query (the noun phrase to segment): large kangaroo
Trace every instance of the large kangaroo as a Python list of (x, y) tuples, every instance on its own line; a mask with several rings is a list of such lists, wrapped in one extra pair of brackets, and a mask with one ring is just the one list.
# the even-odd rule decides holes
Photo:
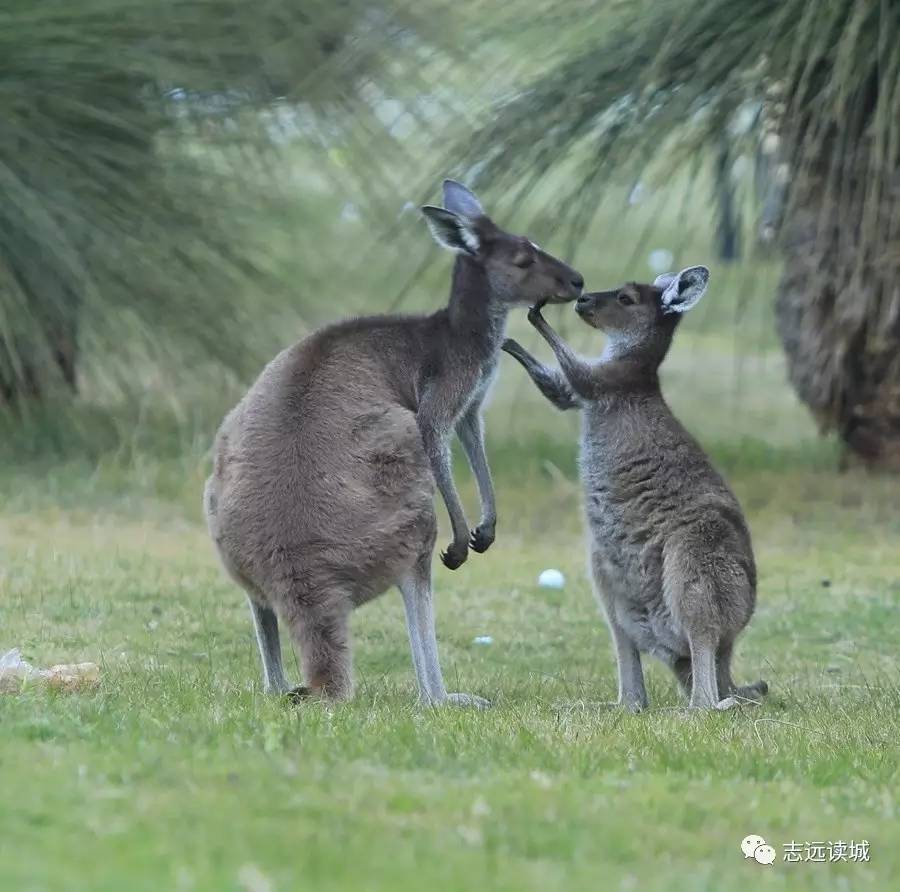
[(736, 688), (729, 671), (734, 640), (753, 615), (756, 597), (756, 572), (749, 531), (737, 500), (695, 440), (674, 417), (661, 394), (658, 373), (683, 313), (696, 304), (706, 291), (709, 273), (703, 266), (659, 277), (652, 285), (629, 284), (610, 291), (585, 294), (577, 301), (576, 312), (589, 325), (607, 332), (606, 351), (595, 364), (580, 360), (544, 320), (538, 306), (528, 317), (556, 353), (562, 372), (543, 366), (516, 342), (508, 339), (502, 347), (523, 365), (544, 395), (560, 409), (583, 409), (581, 467), (590, 535), (590, 556), (595, 585), (617, 652), (620, 704), (635, 711), (648, 706), (640, 653), (651, 653), (671, 668), (694, 707), (726, 709), (743, 699), (757, 699), (768, 693), (766, 682)]
[[(494, 540), (496, 509), (482, 431), (481, 404), (496, 372), (508, 309), (542, 300), (570, 301), (581, 295), (582, 276), (526, 239), (500, 230), (485, 214), (477, 198), (465, 187), (448, 179), (443, 186), (444, 208), (422, 208), (433, 237), (456, 255), (448, 307), (428, 316), (377, 316), (348, 320), (324, 328), (275, 357), (222, 425), (216, 441), (213, 473), (206, 485), (205, 504), (210, 532), (226, 570), (248, 594), (267, 690), (288, 691), (281, 660), (278, 618), (287, 623), (300, 654), (306, 685), (293, 690), (296, 695), (314, 693), (344, 699), (353, 692), (348, 624), (350, 611), (396, 584), (402, 592), (414, 667), (422, 701), (486, 706), (487, 701), (464, 694), (446, 694), (437, 654), (431, 576), (436, 524), (433, 496), (435, 481), (449, 513), (454, 538), (441, 559), (452, 570), (465, 562), (469, 548), (483, 553)], [(482, 509), (480, 524), (471, 533), (451, 474), (449, 438), (456, 430), (477, 480)]]

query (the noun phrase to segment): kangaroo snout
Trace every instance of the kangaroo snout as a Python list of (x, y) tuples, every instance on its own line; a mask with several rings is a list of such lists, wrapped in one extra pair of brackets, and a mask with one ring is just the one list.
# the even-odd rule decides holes
[(582, 293), (578, 298), (575, 304), (575, 311), (583, 321), (592, 326), (597, 328), (597, 313), (602, 307), (606, 293), (602, 292), (591, 292), (587, 293)]
[(580, 273), (573, 269), (569, 271), (568, 278), (564, 278), (560, 279), (558, 285), (559, 289), (558, 293), (547, 298), (544, 303), (556, 304), (569, 303), (579, 298), (583, 294), (584, 278)]

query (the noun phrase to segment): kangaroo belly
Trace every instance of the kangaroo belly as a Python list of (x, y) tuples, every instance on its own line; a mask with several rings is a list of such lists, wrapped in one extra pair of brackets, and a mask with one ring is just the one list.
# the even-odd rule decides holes
[(644, 543), (630, 542), (625, 531), (618, 527), (612, 530), (605, 524), (591, 523), (592, 543), (591, 563), (599, 597), (607, 616), (621, 628), (642, 652), (650, 653), (667, 662), (690, 653), (688, 642), (665, 596), (662, 571), (661, 543), (653, 540)]
[(617, 617), (621, 625), (640, 651), (652, 654), (667, 663), (674, 659), (689, 656), (689, 642), (661, 594), (653, 594), (645, 598), (623, 598), (617, 608)]

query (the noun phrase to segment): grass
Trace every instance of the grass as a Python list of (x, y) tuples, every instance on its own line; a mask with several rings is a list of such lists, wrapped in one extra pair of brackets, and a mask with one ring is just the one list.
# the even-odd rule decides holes
[[(651, 711), (637, 717), (599, 706), (615, 696), (614, 660), (586, 575), (574, 459), (573, 419), (552, 414), (507, 367), (488, 417), (501, 520), (495, 548), (453, 573), (436, 566), (442, 660), (449, 687), (488, 695), (495, 707), (485, 713), (417, 708), (399, 596), (388, 594), (354, 617), (358, 695), (349, 705), (289, 707), (262, 694), (250, 622), (241, 595), (219, 570), (198, 515), (204, 464), (195, 434), (184, 433), (186, 448), (152, 459), (133, 449), (97, 458), (9, 463), (0, 477), (6, 511), (0, 523), (0, 649), (19, 645), (34, 664), (95, 659), (103, 664), (100, 690), (67, 696), (33, 688), (0, 701), (0, 890), (69, 890), (512, 889), (890, 889), (900, 871), (897, 806), (900, 675), (896, 646), (900, 581), (900, 481), (835, 471), (834, 446), (819, 442), (781, 383), (782, 368), (772, 355), (754, 358), (748, 393), (735, 395), (732, 376), (715, 371), (729, 354), (711, 333), (686, 330), (666, 373), (672, 400), (729, 475), (750, 516), (761, 571), (758, 612), (739, 645), (736, 677), (769, 680), (773, 694), (762, 708), (712, 715), (687, 715), (666, 671), (648, 664)], [(783, 842), (868, 839), (869, 863), (783, 863)], [(772, 868), (742, 859), (738, 843), (751, 832), (764, 836), (779, 852)], [(550, 565), (568, 577), (564, 591), (539, 589), (535, 577)], [(471, 482), (461, 468), (468, 504), (475, 505)]]
[[(712, 263), (714, 290), (685, 323), (664, 372), (667, 395), (734, 484), (752, 524), (761, 576), (758, 613), (738, 646), (737, 678), (767, 678), (773, 693), (763, 707), (724, 714), (687, 715), (667, 672), (647, 662), (652, 710), (635, 717), (597, 705), (615, 697), (614, 659), (586, 577), (575, 464), (578, 418), (551, 412), (514, 364), (506, 363), (487, 420), (500, 509), (499, 541), (454, 574), (435, 566), (442, 662), (449, 687), (490, 696), (495, 708), (483, 713), (418, 708), (399, 597), (391, 592), (355, 616), (357, 697), (349, 704), (292, 708), (262, 694), (250, 619), (242, 597), (217, 566), (198, 508), (213, 429), (242, 388), (218, 366), (178, 354), (142, 322), (109, 347), (119, 316), (86, 319), (83, 404), (0, 417), (0, 652), (17, 645), (35, 665), (95, 659), (103, 666), (99, 690), (66, 696), (34, 688), (0, 699), (0, 892), (384, 890), (593, 890), (894, 889), (900, 870), (897, 811), (900, 674), (896, 643), (900, 594), (900, 480), (837, 472), (839, 449), (816, 433), (787, 386), (771, 315), (778, 265), (752, 257), (738, 267)], [(414, 133), (405, 158), (384, 165), (378, 216), (362, 202), (354, 157), (293, 147), (270, 173), (279, 185), (246, 220), (254, 264), (291, 289), (265, 294), (256, 278), (224, 305), (248, 368), (335, 314), (436, 307), (446, 294), (449, 259), (431, 245), (419, 215), (400, 208), (439, 198), (435, 166), (447, 140)], [(709, 260), (713, 223), (686, 176), (649, 175), (645, 199), (631, 208), (632, 182), (610, 181), (585, 238), (567, 239), (570, 215), (541, 211), (569, 176), (564, 170), (548, 178), (518, 206), (491, 181), (477, 184), (497, 223), (527, 234), (579, 266), (592, 289), (650, 277), (649, 249), (671, 249), (674, 268)], [(498, 94), (547, 61), (546, 22), (537, 21), (515, 66), (489, 42), (474, 61)], [(870, 863), (784, 864), (780, 858), (785, 841), (869, 840)], [(181, 301), (173, 320), (205, 326), (210, 308), (165, 264), (162, 273)], [(772, 868), (743, 860), (738, 843), (751, 832), (764, 836), (780, 854)], [(597, 352), (596, 335), (550, 308), (547, 315), (581, 350)], [(534, 580), (549, 565), (566, 573), (564, 591), (539, 589)], [(448, 94), (471, 82), (468, 64), (440, 74)], [(546, 357), (519, 313), (511, 334)], [(469, 475), (460, 467), (469, 506), (476, 505)], [(504, 13), (519, 36), (523, 24), (512, 7)], [(457, 102), (470, 108), (471, 88)]]

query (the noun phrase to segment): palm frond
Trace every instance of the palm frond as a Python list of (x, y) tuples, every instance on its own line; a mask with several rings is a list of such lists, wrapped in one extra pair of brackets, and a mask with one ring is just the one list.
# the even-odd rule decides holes
[[(561, 58), (518, 94), (491, 111), (491, 118), (468, 144), (470, 159), (487, 159), (482, 176), (528, 190), (550, 170), (574, 159), (576, 173), (556, 196), (556, 207), (566, 207), (589, 193), (594, 200), (611, 172), (636, 171), (663, 156), (674, 166), (716, 147), (724, 137), (748, 151), (766, 132), (778, 134), (780, 159), (793, 172), (821, 170), (828, 194), (836, 200), (848, 185), (847, 169), (858, 168), (861, 145), (865, 156), (865, 241), (875, 253), (885, 250), (897, 231), (883, 221), (900, 162), (900, 118), (897, 114), (900, 54), (900, 7), (870, 0), (778, 0), (690, 2), (639, 2), (629, 4), (631, 16), (610, 29), (608, 11), (602, 4), (570, 26), (595, 39), (582, 38), (582, 52)], [(756, 127), (740, 126), (741, 117), (754, 116)]]
[(554, 196), (552, 211), (582, 231), (610, 178), (654, 168), (670, 172), (717, 158), (721, 179), (737, 157), (756, 158), (769, 183), (754, 190), (768, 227), (775, 228), (786, 264), (777, 299), (777, 318), (793, 384), (824, 428), (837, 429), (849, 446), (868, 461), (897, 466), (900, 449), (900, 361), (897, 348), (900, 313), (900, 157), (900, 4), (879, 0), (637, 0), (612, 28), (603, 5), (571, 25), (582, 32), (581, 51), (562, 55), (524, 89), (494, 109), (469, 146), (471, 160), (485, 159), (483, 178), (526, 192), (563, 164), (570, 175)]
[[(247, 328), (267, 303), (285, 305), (290, 284), (277, 275), (264, 248), (263, 213), (277, 219), (283, 162), (277, 164), (279, 117), (290, 122), (290, 137), (324, 159), (337, 148), (350, 154), (365, 199), (377, 205), (380, 160), (400, 146), (366, 97), (373, 82), (402, 94), (419, 47), (449, 39), (440, 16), (403, 1), (262, 0), (254, 5), (238, 0), (82, 0), (78, 2), (13, 0), (0, 10), (0, 340), (0, 402), (24, 391), (41, 392), (54, 368), (72, 380), (78, 344), (89, 335), (100, 348), (121, 357), (138, 344), (149, 356), (188, 355), (242, 372), (259, 360), (247, 346)], [(403, 65), (388, 51), (404, 46)], [(305, 280), (314, 294), (316, 270)]]

